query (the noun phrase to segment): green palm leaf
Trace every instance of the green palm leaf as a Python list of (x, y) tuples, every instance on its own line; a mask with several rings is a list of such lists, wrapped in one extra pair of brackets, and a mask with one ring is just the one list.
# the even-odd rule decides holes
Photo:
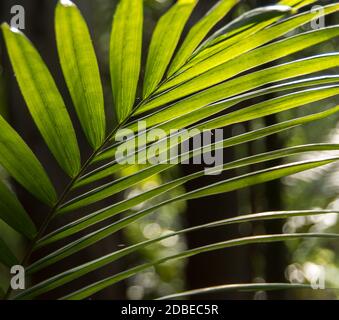
[(62, 168), (72, 177), (78, 173), (80, 166), (80, 155), (74, 130), (62, 98), (49, 71), (37, 51), (25, 36), (19, 31), (10, 28), (7, 24), (3, 24), (2, 28), (9, 55), (17, 80), (30, 112), (36, 124), (48, 146)]
[[(231, 60), (211, 69), (207, 72), (201, 73), (190, 81), (183, 80), (179, 82), (180, 86), (174, 88), (168, 92), (160, 95), (144, 105), (138, 112), (150, 110), (160, 105), (163, 105), (177, 99), (214, 85), (226, 80), (243, 72), (264, 64), (275, 60), (304, 49), (308, 47), (322, 42), (338, 36), (338, 27), (331, 27), (328, 33), (322, 29), (309, 32), (279, 41), (255, 50), (243, 55), (235, 60)], [(164, 90), (176, 85), (168, 81)]]
[(110, 47), (110, 66), (112, 86), (115, 108), (119, 122), (125, 120), (132, 110), (135, 100), (139, 78), (141, 59), (142, 42), (143, 8), (142, 0), (123, 0), (119, 2), (114, 18), (112, 29)]
[(0, 125), (2, 132), (0, 136), (0, 146), (1, 150), (0, 155), (0, 164), (6, 169), (9, 174), (31, 193), (46, 204), (51, 205), (55, 203), (57, 195), (51, 183), (42, 166), (31, 150), (11, 126), (0, 116)]
[(297, 0), (281, 0), (279, 3), (283, 5), (293, 6), (295, 9), (296, 10), (313, 3), (317, 2), (317, 0), (301, 0), (303, 1)]
[[(141, 249), (143, 249), (153, 244), (166, 239), (191, 232), (235, 224), (253, 221), (262, 221), (276, 219), (283, 219), (300, 216), (311, 216), (332, 213), (334, 212), (332, 211), (308, 210), (310, 211), (294, 211), (272, 212), (259, 213), (255, 214), (238, 216), (234, 218), (230, 218), (206, 224), (193, 227), (164, 235), (157, 238), (145, 241), (111, 253), (103, 257), (96, 259), (72, 269), (68, 270), (46, 280), (32, 287), (22, 294), (16, 296), (21, 299), (31, 298), (49, 291), (76, 279), (97, 269), (107, 265), (117, 260)], [(28, 272), (33, 272), (33, 269), (29, 269)]]
[(273, 5), (254, 9), (246, 12), (217, 31), (204, 41), (192, 56), (189, 62), (185, 65), (184, 69), (187, 69), (189, 65), (193, 65), (198, 62), (203, 60), (207, 57), (209, 57), (218, 52), (223, 48), (234, 44), (239, 40), (241, 40), (270, 25), (286, 15), (286, 14), (291, 12), (292, 8), (288, 6), (280, 5)]
[(172, 63), (169, 69), (167, 76), (169, 77), (184, 65), (201, 42), (206, 36), (211, 29), (231, 10), (233, 6), (237, 4), (239, 0), (222, 0), (215, 5), (190, 31), (187, 36), (184, 42), (181, 46)]
[[(317, 72), (335, 67), (339, 65), (339, 55), (335, 53), (306, 58), (254, 72), (225, 82), (200, 92), (185, 99), (181, 100), (162, 110), (158, 113), (153, 114), (146, 118), (147, 123), (150, 118), (153, 124), (158, 122), (153, 120), (160, 115), (164, 121), (172, 119), (174, 112), (177, 117), (184, 115), (221, 100), (229, 98), (259, 87), (268, 84), (288, 79), (295, 77)], [(151, 101), (147, 104), (148, 108), (152, 109), (160, 105), (166, 104), (162, 97), (167, 96), (160, 96)]]
[(0, 238), (0, 263), (3, 263), (5, 266), (10, 267), (11, 267), (18, 264), (18, 260), (14, 255), (7, 245), (4, 241), (4, 240)]
[(232, 291), (237, 292), (247, 292), (266, 291), (270, 291), (292, 289), (313, 289), (310, 285), (303, 284), (281, 283), (252, 283), (248, 284), (238, 284), (224, 285), (205, 288), (197, 289), (170, 295), (162, 297), (156, 300), (165, 300), (176, 299), (190, 296), (194, 296), (202, 294), (206, 294), (220, 292), (227, 292)]
[[(299, 81), (294, 81), (280, 85), (276, 85), (256, 91), (226, 99), (217, 103), (209, 105), (208, 108), (201, 108), (190, 113), (180, 118), (165, 122), (164, 124), (156, 127), (168, 131), (168, 126), (170, 129), (173, 123), (178, 130), (183, 127), (194, 123), (206, 117), (210, 116), (233, 106), (241, 102), (268, 94), (273, 93), (277, 93), (288, 90), (323, 84), (337, 83), (339, 79), (335, 76), (323, 77), (319, 77), (307, 79)], [(166, 120), (167, 116), (174, 115), (169, 107), (167, 111), (163, 110), (159, 112), (156, 112), (148, 117), (142, 119), (147, 122), (148, 126), (151, 127), (159, 124), (161, 116)], [(96, 158), (95, 161), (102, 161), (114, 157), (115, 152), (120, 144), (115, 144), (101, 151)], [(127, 128), (137, 133), (138, 126), (136, 122), (132, 122)], [(142, 135), (138, 134), (136, 138), (141, 139)]]
[(302, 238), (314, 238), (335, 239), (339, 238), (338, 234), (305, 233), (307, 234), (295, 234), (273, 235), (269, 235), (248, 237), (230, 240), (189, 250), (183, 252), (176, 255), (171, 256), (152, 262), (129, 269), (118, 274), (99, 281), (66, 296), (61, 299), (66, 300), (73, 300), (84, 299), (118, 282), (128, 278), (142, 271), (154, 266), (170, 261), (187, 258), (199, 254), (227, 248), (260, 243), (270, 243), (274, 242), (294, 240)]
[[(189, 63), (187, 67), (187, 71), (181, 73), (168, 81), (156, 91), (160, 92), (172, 87), (182, 84), (195, 77), (198, 77), (208, 71), (215, 71), (224, 70), (223, 65), (242, 54), (248, 53), (251, 50), (259, 47), (279, 37), (301, 25), (302, 25), (310, 21), (319, 15), (319, 13), (311, 11), (288, 19), (258, 32), (251, 37), (251, 41), (243, 40), (229, 47), (225, 48), (219, 52), (207, 57), (200, 63), (189, 68)], [(281, 45), (283, 50), (287, 49), (284, 45), (298, 39), (302, 39), (303, 34), (291, 38), (278, 42), (278, 46)], [(339, 5), (334, 4), (326, 7), (324, 7), (324, 14), (329, 14), (339, 10)], [(215, 82), (211, 83), (208, 80), (205, 84), (205, 87), (218, 83), (215, 79)], [(307, 37), (302, 45), (308, 46), (308, 38)], [(266, 56), (265, 54), (257, 62), (261, 63)], [(275, 60), (274, 56), (266, 58), (272, 59), (265, 62)], [(262, 52), (259, 50), (270, 50), (266, 48), (258, 49), (258, 52)], [(220, 82), (222, 81), (222, 75), (219, 74)], [(275, 45), (273, 44), (267, 48), (271, 48)], [(240, 58), (245, 59), (246, 55), (245, 55)], [(213, 69), (220, 66), (220, 69)], [(295, 48), (295, 52), (300, 49)], [(275, 53), (279, 55), (279, 51)]]
[[(108, 183), (87, 192), (65, 203), (58, 212), (63, 213), (83, 207), (106, 198), (126, 189), (131, 187), (139, 182), (151, 177), (156, 174), (169, 169), (175, 166), (175, 164), (167, 164), (167, 160), (166, 162), (150, 166), (131, 175)], [(332, 150), (339, 150), (339, 145), (333, 144), (320, 144), (316, 145), (312, 145), (292, 147), (261, 154), (238, 160), (228, 163), (223, 166), (223, 170), (228, 170), (248, 165), (285, 157), (305, 152)], [(199, 148), (189, 153), (179, 155), (170, 159), (169, 162), (179, 163), (181, 157), (181, 161), (203, 154), (205, 151)], [(183, 185), (186, 181), (206, 175), (204, 170), (203, 170), (181, 180)], [(229, 141), (226, 139), (218, 144), (213, 149), (217, 150), (225, 147), (229, 147)]]
[[(39, 270), (89, 246), (120, 230), (133, 222), (154, 212), (155, 210), (168, 204), (180, 201), (199, 198), (222, 193), (233, 191), (260, 183), (271, 181), (283, 177), (338, 161), (339, 158), (331, 158), (323, 160), (298, 162), (270, 168), (219, 182), (190, 192), (162, 202), (148, 209), (136, 213), (114, 223), (104, 228), (100, 229), (77, 240), (57, 250), (37, 261), (28, 270)], [(125, 203), (136, 201), (133, 197), (131, 200), (127, 200), (89, 215), (80, 221), (76, 221), (70, 225), (65, 227), (65, 229), (76, 228), (79, 223), (83, 223), (88, 224), (88, 220), (90, 221), (95, 220), (99, 221), (113, 216), (130, 208)], [(154, 189), (148, 192), (140, 195), (142, 202), (147, 201)], [(181, 184), (181, 181), (174, 181), (169, 183), (169, 187), (173, 188)], [(163, 185), (164, 191), (168, 191), (168, 185)], [(137, 204), (134, 202), (131, 208)]]
[(182, 32), (189, 17), (197, 3), (197, 0), (178, 0), (176, 4), (160, 19), (154, 31), (149, 50), (148, 55), (144, 82), (143, 93), (144, 98), (149, 96), (156, 88), (161, 81), (178, 43)]
[(4, 221), (10, 226), (17, 231), (31, 239), (35, 236), (37, 232), (35, 227), (33, 223), (23, 207), (13, 193), (6, 187), (2, 181), (0, 181), (0, 196), (1, 200), (0, 205), (0, 218)]
[[(338, 112), (339, 106), (337, 106), (328, 110), (307, 116), (287, 121), (282, 122), (271, 126), (260, 129), (255, 130), (245, 133), (241, 135), (226, 139), (223, 144), (225, 148), (228, 147), (241, 144), (268, 136), (285, 130), (291, 129), (297, 126), (305, 124), (322, 119)], [(117, 162), (113, 161), (92, 171), (82, 176), (79, 180), (78, 184), (74, 185), (77, 187), (83, 186), (101, 179), (109, 176), (115, 173), (124, 166), (120, 165)], [(111, 152), (106, 152), (103, 158), (106, 159), (107, 154), (111, 154)], [(124, 167), (129, 167), (127, 165)]]
[(86, 136), (93, 148), (98, 148), (103, 143), (105, 136), (105, 128), (106, 124), (105, 119), (104, 102), (100, 76), (95, 54), (87, 26), (76, 6), (68, 3), (67, 5), (60, 3), (56, 6), (55, 20), (56, 40), (62, 69), (76, 110)]

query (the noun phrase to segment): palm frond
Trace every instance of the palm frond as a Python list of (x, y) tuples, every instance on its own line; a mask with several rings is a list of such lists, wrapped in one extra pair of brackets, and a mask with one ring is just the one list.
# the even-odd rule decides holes
[[(266, 64), (286, 57), (339, 36), (339, 27), (335, 25), (290, 36), (289, 32), (297, 29), (319, 16), (319, 12), (309, 11), (296, 14), (297, 10), (316, 1), (284, 0), (276, 4), (251, 10), (213, 33), (215, 25), (237, 5), (238, 0), (221, 0), (184, 35), (184, 29), (196, 4), (197, 0), (179, 0), (160, 19), (155, 28), (148, 53), (141, 102), (137, 98), (142, 58), (143, 18), (143, 1), (120, 0), (113, 18), (110, 46), (110, 71), (115, 112), (118, 122), (110, 132), (106, 132), (106, 121), (113, 123), (113, 119), (106, 119), (102, 85), (97, 61), (87, 24), (76, 6), (69, 1), (60, 1), (56, 7), (55, 20), (56, 41), (62, 71), (79, 120), (93, 153), (82, 163), (75, 131), (62, 97), (43, 59), (30, 41), (19, 31), (3, 24), (2, 29), (7, 49), (19, 86), (31, 115), (47, 146), (62, 168), (71, 178), (67, 187), (58, 196), (45, 170), (30, 148), (9, 124), (0, 116), (0, 163), (11, 177), (49, 208), (44, 220), (36, 227), (26, 210), (9, 187), (0, 181), (0, 219), (30, 240), (24, 259), (19, 261), (4, 239), (0, 239), (0, 262), (8, 267), (20, 263), (24, 265), (28, 276), (36, 274), (50, 266), (90, 246), (152, 214), (167, 205), (230, 192), (337, 162), (339, 158), (335, 156), (324, 156), (326, 151), (339, 151), (339, 144), (322, 143), (298, 145), (257, 154), (225, 163), (219, 168), (221, 172), (247, 167), (310, 152), (324, 153), (318, 160), (289, 161), (285, 164), (268, 166), (263, 170), (251, 170), (182, 194), (170, 194), (187, 182), (202, 178), (207, 172), (203, 170), (166, 182), (146, 192), (108, 205), (101, 202), (177, 165), (179, 159), (188, 160), (205, 154), (212, 147), (217, 151), (253, 141), (328, 117), (338, 112), (339, 106), (333, 106), (326, 110), (287, 120), (278, 119), (277, 123), (226, 138), (205, 148), (196, 148), (155, 164), (146, 162), (150, 150), (157, 150), (159, 156), (168, 154), (172, 148), (193, 136), (189, 136), (170, 145), (171, 129), (213, 130), (249, 121), (331, 99), (339, 95), (339, 75), (329, 73), (339, 65), (339, 54), (329, 52), (267, 67)], [(0, 297), (19, 299), (37, 298), (120, 259), (168, 238), (185, 235), (192, 232), (248, 222), (339, 213), (326, 210), (296, 210), (248, 214), (220, 220), (175, 231), (150, 240), (135, 243), (97, 258), (50, 275), (19, 293), (8, 290), (6, 294), (0, 289)], [(330, 240), (339, 238), (337, 233), (297, 233), (293, 234), (264, 234), (232, 239), (193, 248), (140, 264), (83, 287), (60, 298), (65, 299), (84, 299), (110, 286), (157, 265), (218, 250), (247, 245), (314, 238)], [(266, 284), (230, 284), (184, 292), (163, 297), (169, 299), (220, 291), (282, 290), (292, 288), (309, 288), (309, 286), (283, 283)], [(133, 158), (145, 164), (131, 174), (112, 179), (115, 173), (134, 167)], [(154, 129), (161, 129), (164, 134), (158, 141), (146, 141), (147, 134)], [(323, 15), (339, 12), (339, 2), (324, 7)], [(66, 215), (70, 219), (57, 228), (49, 229), (51, 223)], [(127, 152), (125, 164), (120, 163), (116, 153), (123, 146)], [(49, 253), (33, 260), (31, 255), (42, 248)], [(84, 208), (87, 213), (76, 219), (73, 213)], [(123, 140), (124, 133), (120, 130), (128, 130), (135, 135)], [(145, 131), (139, 132), (139, 121), (147, 123)], [(95, 203), (101, 209), (94, 211), (88, 208)], [(135, 140), (142, 143), (141, 148), (135, 148)], [(274, 98), (262, 100), (269, 94), (275, 94)], [(254, 103), (253, 98), (262, 98), (261, 102)], [(327, 75), (316, 75), (330, 69)], [(139, 204), (145, 205), (140, 209), (134, 209)], [(110, 177), (108, 182), (102, 179)]]
[(55, 25), (57, 46), (62, 69), (80, 121), (89, 142), (94, 148), (98, 148), (103, 143), (106, 134), (105, 129), (106, 125), (103, 93), (97, 61), (87, 26), (76, 6), (65, 6), (58, 3), (56, 10)]
[(112, 29), (110, 45), (110, 66), (112, 86), (113, 95), (114, 99), (115, 109), (119, 122), (124, 121), (130, 113), (134, 105), (137, 89), (141, 64), (142, 37), (143, 13), (143, 6), (141, 1), (124, 0), (119, 2), (114, 18)]

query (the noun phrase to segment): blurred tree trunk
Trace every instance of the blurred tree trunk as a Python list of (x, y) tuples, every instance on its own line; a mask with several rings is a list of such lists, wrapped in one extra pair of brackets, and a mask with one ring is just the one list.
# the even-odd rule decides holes
[[(284, 271), (288, 261), (287, 257), (288, 253), (284, 244), (276, 243), (263, 246), (254, 246), (223, 250), (219, 252), (194, 257), (190, 259), (187, 268), (187, 285), (190, 289), (225, 283), (231, 283), (252, 282), (254, 277), (259, 276), (251, 271), (251, 267), (264, 261), (261, 275), (266, 282), (284, 282)], [(235, 216), (239, 214), (239, 201), (248, 201), (253, 213), (259, 209), (270, 211), (283, 209), (281, 180), (277, 180), (257, 187), (250, 188), (249, 199), (242, 198), (242, 192), (238, 200), (236, 192), (203, 199), (188, 201), (186, 220), (190, 226), (225, 218), (229, 216)], [(209, 243), (222, 241), (228, 238), (241, 236), (236, 227), (224, 229), (222, 228), (211, 231), (207, 237), (206, 232), (189, 234), (187, 239), (189, 248), (205, 244), (204, 239), (208, 239)], [(283, 144), (278, 135), (274, 135), (262, 140), (264, 144), (264, 150), (268, 151), (281, 148)], [(283, 223), (279, 221), (271, 221), (261, 225), (260, 229), (269, 233), (281, 233)], [(215, 177), (205, 176), (201, 184), (191, 183), (186, 186), (188, 191), (215, 181)], [(266, 1), (247, 1), (252, 8), (270, 4)], [(224, 151), (224, 162), (228, 162), (234, 159), (230, 148)], [(284, 292), (267, 293), (268, 299), (284, 298)], [(265, 117), (264, 123), (266, 126), (276, 123), (276, 115)], [(203, 2), (200, 6), (200, 15), (210, 8), (211, 3)], [(194, 172), (197, 168), (183, 165), (183, 172), (187, 174)], [(218, 177), (220, 180), (234, 176), (235, 172), (229, 172)], [(240, 296), (236, 294), (224, 294), (221, 298), (236, 298)], [(225, 128), (226, 137), (231, 135), (231, 128)], [(259, 150), (253, 150), (253, 143), (249, 154), (257, 154)], [(278, 160), (268, 165), (281, 165), (282, 161)], [(265, 200), (261, 199), (264, 194)]]
[[(285, 243), (268, 244), (265, 251), (266, 259), (266, 276), (265, 280), (268, 282), (286, 282), (285, 273), (285, 269), (289, 262), (288, 255), (288, 250)], [(284, 210), (284, 204), (282, 198), (283, 186), (281, 180), (275, 180), (265, 184), (266, 197), (267, 201), (266, 200), (267, 211)], [(284, 144), (278, 135), (273, 135), (266, 138), (266, 151), (276, 150), (284, 147)], [(275, 220), (266, 222), (266, 232), (269, 234), (281, 233), (284, 222), (280, 220)], [(286, 297), (285, 291), (277, 291), (275, 292), (269, 292), (268, 297), (272, 299), (282, 299)], [(265, 117), (265, 125), (269, 126), (277, 123), (276, 115)], [(271, 165), (277, 166), (283, 164), (283, 160), (279, 159), (272, 162)]]
[[(285, 243), (280, 243), (268, 244), (265, 251), (266, 264), (265, 273), (265, 280), (268, 282), (286, 282), (285, 273), (285, 269), (289, 262), (288, 255), (288, 251)], [(283, 185), (280, 179), (269, 182), (264, 185), (266, 197), (266, 211), (284, 210), (284, 205), (282, 197), (283, 189)], [(270, 151), (280, 149), (284, 147), (284, 143), (278, 133), (267, 137), (265, 140), (266, 147), (266, 151)], [(281, 233), (284, 222), (280, 220), (275, 220), (265, 223), (265, 229), (268, 234)], [(282, 299), (286, 298), (286, 294), (284, 291), (268, 292), (267, 295), (269, 299)], [(271, 115), (264, 118), (265, 126), (273, 125), (277, 123), (277, 115)], [(266, 168), (273, 165), (275, 166), (282, 165), (284, 160), (278, 159), (267, 164)], [(268, 4), (267, 1), (259, 0), (256, 5), (259, 6), (264, 6)], [(270, 96), (266, 97), (266, 99), (274, 98), (274, 94)], [(271, 64), (272, 66), (279, 63), (276, 61)]]
[[(192, 257), (188, 261), (186, 269), (186, 274), (187, 288), (190, 289), (230, 283), (251, 282), (250, 275), (249, 247), (238, 247), (233, 249), (231, 248)], [(237, 193), (233, 192), (216, 196), (188, 201), (187, 205), (186, 220), (189, 226), (193, 226), (238, 215)], [(218, 242), (240, 236), (236, 225), (228, 228), (217, 228), (210, 231), (195, 232), (187, 235), (187, 241), (189, 248), (200, 246), (205, 244)], [(190, 191), (217, 181), (223, 180), (234, 176), (234, 172), (226, 172), (216, 176), (204, 176), (199, 182), (193, 181), (186, 185), (186, 190)], [(209, 294), (205, 296), (199, 296), (199, 299), (208, 299), (212, 298), (233, 299), (242, 298), (252, 296), (249, 294), (233, 294), (226, 293), (213, 296)], [(196, 11), (197, 17), (204, 15), (216, 1), (205, 1), (200, 3)], [(182, 165), (184, 176), (205, 168), (202, 166), (190, 165)], [(229, 148), (224, 151), (224, 163), (233, 160), (232, 149)], [(231, 136), (231, 128), (227, 127), (224, 131), (225, 136)]]

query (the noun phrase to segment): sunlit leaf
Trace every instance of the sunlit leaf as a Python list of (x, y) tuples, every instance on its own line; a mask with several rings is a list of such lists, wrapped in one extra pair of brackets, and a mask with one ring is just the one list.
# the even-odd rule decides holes
[(11, 126), (0, 116), (0, 125), (1, 129), (0, 142), (0, 163), (14, 179), (20, 183), (26, 190), (45, 203), (51, 205), (55, 203), (57, 197), (54, 188), (51, 183), (42, 166), (31, 150)]
[(160, 18), (154, 31), (151, 42), (148, 54), (143, 91), (143, 96), (148, 97), (156, 88), (162, 79), (169, 64), (180, 38), (182, 32), (189, 17), (197, 3), (197, 0), (178, 0), (176, 4), (170, 8), (168, 12)]
[(48, 69), (37, 51), (32, 44), (21, 32), (16, 29), (10, 28), (7, 24), (3, 24), (2, 28), (10, 59), (20, 88), (30, 112), (40, 132), (51, 151), (61, 166), (70, 176), (74, 176), (78, 173), (80, 166), (80, 155), (75, 133), (69, 116), (62, 98)]
[(174, 73), (181, 67), (185, 64), (185, 62), (189, 59), (191, 55), (208, 33), (218, 22), (220, 20), (240, 1), (238, 0), (221, 0), (193, 27), (191, 29), (180, 48), (173, 61), (170, 67), (167, 75), (170, 76)]
[(102, 143), (105, 137), (105, 117), (103, 93), (101, 83), (98, 65), (88, 29), (86, 23), (75, 5), (69, 2), (66, 5), (59, 3), (56, 8), (55, 19), (55, 25), (57, 46), (63, 73), (84, 132), (89, 142), (94, 148), (98, 148)]
[(110, 44), (110, 67), (113, 95), (116, 113), (120, 123), (131, 113), (135, 100), (139, 78), (140, 68), (141, 63), (143, 19), (143, 0), (120, 0), (114, 16)]

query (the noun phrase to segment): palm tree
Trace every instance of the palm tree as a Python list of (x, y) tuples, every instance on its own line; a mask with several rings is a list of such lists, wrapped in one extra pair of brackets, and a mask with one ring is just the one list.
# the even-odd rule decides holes
[[(87, 26), (76, 6), (68, 0), (61, 0), (56, 7), (55, 20), (56, 41), (63, 74), (84, 133), (92, 149), (92, 154), (85, 159), (81, 159), (76, 133), (62, 97), (48, 69), (34, 45), (19, 31), (3, 23), (2, 29), (9, 57), (21, 91), (31, 115), (49, 150), (69, 178), (69, 185), (58, 195), (46, 171), (32, 151), (13, 128), (1, 117), (0, 163), (14, 180), (49, 208), (44, 218), (37, 227), (26, 210), (6, 184), (0, 182), (0, 218), (30, 241), (20, 262), (4, 240), (0, 238), (0, 262), (9, 267), (19, 264), (25, 267), (26, 276), (31, 277), (121, 230), (169, 204), (222, 194), (336, 162), (339, 157), (325, 157), (321, 159), (269, 166), (265, 169), (231, 177), (162, 201), (154, 202), (162, 196), (190, 181), (203, 177), (206, 172), (202, 170), (168, 182), (146, 192), (93, 211), (91, 207), (155, 175), (172, 169), (177, 163), (147, 163), (149, 151), (156, 150), (156, 156), (167, 155), (171, 146), (164, 142), (173, 129), (213, 130), (279, 113), (332, 97), (339, 93), (338, 75), (315, 76), (311, 74), (337, 67), (339, 63), (339, 54), (326, 53), (268, 67), (268, 63), (329, 40), (339, 35), (338, 25), (290, 36), (290, 32), (322, 15), (327, 15), (339, 11), (339, 3), (325, 6), (321, 13), (311, 10), (297, 14), (297, 10), (315, 1), (283, 0), (276, 5), (258, 8), (243, 14), (208, 37), (209, 32), (237, 4), (237, 0), (221, 0), (192, 27), (179, 47), (179, 42), (188, 19), (197, 4), (197, 0), (179, 0), (161, 17), (154, 31), (148, 53), (141, 98), (137, 98), (141, 66), (143, 19), (143, 1), (120, 0), (114, 15), (110, 44), (110, 68), (114, 106), (117, 123), (107, 131), (105, 122), (113, 123), (113, 119), (107, 119), (98, 65)], [(68, 270), (55, 273), (19, 292), (7, 287), (3, 295), (4, 299), (33, 299), (116, 262), (120, 259), (165, 239), (198, 231), (253, 221), (262, 221), (329, 213), (327, 210), (296, 210), (256, 213), (229, 218), (191, 227), (115, 250), (94, 260), (78, 263)], [(277, 233), (234, 238), (184, 250), (179, 253), (137, 265), (68, 293), (60, 299), (85, 299), (102, 290), (154, 266), (208, 252), (252, 244), (276, 242), (304, 238), (336, 239), (339, 235), (327, 233), (304, 233), (282, 234)], [(339, 105), (324, 111), (266, 126), (224, 139), (212, 145), (215, 150), (221, 150), (258, 139), (333, 115), (339, 110)], [(270, 151), (223, 164), (222, 172), (307, 152), (319, 152), (339, 149), (338, 144), (308, 144)], [(274, 290), (295, 287), (307, 288), (311, 286), (285, 283), (227, 284), (185, 292), (165, 298), (193, 295), (208, 291)], [(147, 162), (135, 172), (116, 179), (111, 178), (114, 174), (132, 166), (135, 158), (141, 163)], [(189, 159), (207, 153), (209, 145), (178, 155)], [(167, 135), (155, 141), (147, 142), (147, 135), (155, 129), (161, 130)], [(142, 145), (136, 150), (133, 138), (120, 139), (128, 128)], [(255, 104), (249, 102), (252, 98), (268, 96), (273, 93), (278, 96)], [(70, 221), (50, 230), (51, 224), (66, 215)], [(123, 165), (116, 155), (122, 147), (128, 151)], [(48, 250), (47, 254), (37, 259), (32, 256), (41, 250)], [(146, 131), (137, 131), (140, 120), (147, 124)], [(148, 207), (135, 211), (136, 205), (150, 203)], [(241, 103), (247, 106), (236, 110), (231, 109)], [(83, 213), (80, 218), (75, 217), (74, 212), (79, 211)], [(100, 223), (109, 221), (104, 227)]]

